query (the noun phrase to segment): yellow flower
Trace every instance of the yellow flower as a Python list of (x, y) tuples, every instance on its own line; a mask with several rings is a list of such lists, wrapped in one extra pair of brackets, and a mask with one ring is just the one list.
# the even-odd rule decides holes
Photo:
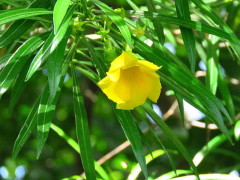
[(160, 95), (161, 89), (160, 79), (159, 75), (154, 72), (161, 68), (154, 64), (144, 60), (139, 60), (135, 54), (123, 51), (121, 55), (116, 58), (111, 64), (111, 66), (108, 72), (106, 77), (101, 80), (98, 84), (102, 91), (106, 94), (108, 98), (117, 103), (117, 109), (131, 110), (137, 106), (142, 105), (146, 100), (148, 98), (154, 102), (158, 102), (157, 101)]

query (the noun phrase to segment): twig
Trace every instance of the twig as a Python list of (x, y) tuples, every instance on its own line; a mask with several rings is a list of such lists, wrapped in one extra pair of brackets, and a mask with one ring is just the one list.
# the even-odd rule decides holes
[(114, 149), (102, 157), (97, 161), (99, 165), (101, 165), (106, 162), (106, 161), (110, 159), (117, 154), (125, 149), (130, 146), (130, 142), (128, 140), (118, 146)]

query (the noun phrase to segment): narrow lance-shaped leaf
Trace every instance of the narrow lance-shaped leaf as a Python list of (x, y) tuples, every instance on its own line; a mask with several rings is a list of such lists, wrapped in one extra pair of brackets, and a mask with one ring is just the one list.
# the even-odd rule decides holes
[[(193, 34), (192, 30), (187, 28), (183, 27), (180, 26), (180, 31), (181, 29), (182, 36), (184, 43), (191, 67), (191, 69), (194, 73), (195, 72), (196, 58), (196, 51), (194, 34)], [(188, 0), (175, 0), (175, 2), (177, 13), (178, 18), (185, 20), (191, 20), (190, 16)]]
[(26, 81), (30, 79), (31, 77), (37, 70), (53, 52), (64, 37), (66, 33), (69, 26), (70, 21), (73, 14), (74, 10), (76, 6), (71, 6), (68, 11), (64, 19), (64, 22), (59, 29), (56, 35), (55, 36), (52, 30), (52, 32), (41, 49), (39, 51), (34, 58), (31, 65), (30, 66), (26, 79)]
[(231, 44), (235, 53), (235, 54), (238, 58), (238, 62), (240, 63), (240, 45), (239, 40), (232, 30), (222, 19), (222, 18), (217, 15), (212, 8), (201, 0), (191, 0), (194, 4), (204, 12), (204, 16), (205, 15), (209, 16), (214, 23), (219, 26), (226, 32), (231, 35), (234, 40), (235, 41), (230, 41)]
[(35, 21), (33, 20), (19, 20), (15, 22), (3, 33), (3, 34), (0, 38), (0, 48), (4, 47), (10, 44), (17, 39), (31, 27)]
[(11, 5), (15, 7), (17, 7), (22, 6), (18, 3), (13, 1), (7, 0), (1, 0), (1, 3), (3, 3)]
[(179, 95), (175, 93), (176, 98), (178, 103), (180, 114), (181, 118), (183, 122), (183, 125), (185, 121), (184, 120), (184, 109), (183, 98)]
[(130, 142), (134, 152), (135, 156), (139, 163), (145, 177), (146, 179), (148, 176), (146, 162), (144, 156), (143, 148), (141, 140), (141, 135), (140, 137), (139, 131), (134, 120), (130, 111), (120, 110), (115, 109), (115, 104), (114, 106), (112, 102), (112, 105), (114, 109), (115, 115), (116, 115), (118, 120), (122, 127), (126, 136)]
[[(37, 126), (37, 114), (40, 103), (41, 95), (36, 101), (28, 116), (28, 117), (25, 122), (22, 128), (21, 129), (19, 134), (15, 142), (13, 150), (13, 156), (16, 157), (18, 153), (21, 149), (24, 144), (29, 137), (32, 132)], [(71, 57), (75, 49), (75, 44), (73, 43), (70, 49), (67, 57), (66, 58), (66, 62), (64, 65), (63, 71), (62, 73), (64, 78), (65, 73), (66, 74), (69, 61), (70, 58), (68, 57)], [(59, 93), (61, 92), (59, 91), (58, 91)]]
[(149, 105), (145, 104), (144, 103), (143, 107), (146, 111), (156, 123), (162, 130), (173, 144), (175, 145), (185, 158), (188, 162), (194, 171), (196, 176), (197, 176), (197, 179), (199, 179), (199, 175), (196, 167), (193, 163), (192, 159), (188, 152), (184, 146), (181, 142), (173, 133), (170, 129), (165, 123), (154, 111)]
[(71, 58), (74, 53), (75, 46), (74, 42), (70, 48), (69, 52), (64, 61), (61, 72), (61, 78), (60, 80), (58, 89), (54, 98), (51, 95), (48, 84), (46, 85), (42, 96), (39, 105), (37, 115), (37, 131), (38, 129), (37, 137), (38, 143), (37, 154), (37, 158), (39, 157), (43, 147), (48, 137), (48, 135), (53, 117), (54, 116), (55, 108), (59, 98), (61, 92), (61, 88), (63, 84), (65, 76), (67, 72), (69, 62)]
[(156, 143), (159, 147), (161, 150), (162, 148), (164, 152), (165, 151), (166, 154), (168, 159), (169, 159), (171, 166), (174, 171), (176, 171), (176, 167), (174, 161), (174, 160), (171, 156), (169, 152), (169, 150), (167, 150), (163, 142), (157, 134), (152, 127), (150, 122), (147, 119), (147, 114), (144, 109), (140, 106), (136, 108), (133, 111), (134, 114), (133, 114), (135, 118), (139, 119), (139, 121), (145, 121), (146, 125), (147, 123), (149, 133), (150, 133), (152, 141)]
[(78, 143), (80, 148), (80, 153), (84, 169), (86, 176), (87, 179), (91, 180), (95, 180), (96, 178), (94, 166), (94, 161), (92, 152), (90, 136), (89, 131), (88, 120), (86, 111), (84, 103), (82, 94), (79, 87), (79, 83), (77, 80), (74, 68), (72, 68), (73, 84), (73, 89), (74, 109), (76, 126), (76, 130), (78, 139)]
[(41, 15), (53, 14), (51, 13), (53, 12), (46, 9), (40, 8), (31, 8), (29, 9), (24, 9), (14, 10), (10, 10), (6, 12), (0, 14), (0, 25), (8, 23), (12, 21), (13, 21), (17, 20), (31, 17)]
[[(54, 99), (55, 100), (50, 102), (49, 84), (46, 84), (45, 88), (40, 100), (37, 113), (37, 140), (38, 144), (37, 149), (37, 159), (39, 158), (40, 154), (45, 143), (47, 139), (49, 130), (50, 128), (51, 122), (54, 116), (55, 108), (57, 102), (58, 96)], [(59, 92), (58, 95), (60, 94)]]
[[(73, 139), (66, 134), (61, 128), (52, 123), (51, 125), (51, 129), (52, 129), (63, 139), (78, 153), (80, 154), (80, 151), (78, 143)], [(95, 161), (94, 164), (95, 165), (95, 169), (101, 177), (102, 179), (106, 180), (110, 180), (110, 179), (106, 171)]]
[(207, 48), (207, 56), (206, 63), (207, 67), (206, 76), (206, 85), (210, 90), (213, 94), (216, 94), (216, 92), (218, 84), (218, 63), (219, 53), (218, 44), (219, 38), (211, 35), (209, 38)]
[(27, 62), (23, 68), (23, 69), (19, 74), (14, 85), (14, 87), (12, 91), (9, 105), (9, 111), (12, 112), (13, 112), (13, 110), (16, 104), (20, 97), (21, 97), (22, 93), (26, 87), (27, 86), (27, 82), (25, 82), (25, 78), (28, 71), (29, 66), (31, 62), (30, 60), (29, 62)]
[[(165, 39), (164, 34), (164, 30), (162, 24), (156, 19), (151, 19), (155, 30), (156, 32), (156, 34), (160, 43), (163, 44), (164, 44)], [(147, 0), (146, 3), (147, 3), (148, 11), (153, 12), (155, 12), (155, 8), (154, 5), (153, 0)]]
[(226, 108), (227, 108), (233, 121), (235, 120), (235, 105), (234, 107), (232, 96), (229, 90), (229, 88), (225, 78), (223, 74), (222, 69), (219, 63), (218, 65), (218, 76), (219, 84), (218, 82), (219, 86), (218, 87), (222, 97), (223, 97), (224, 100), (226, 104)]
[(120, 31), (122, 35), (130, 47), (132, 47), (132, 40), (130, 31), (127, 25), (123, 19), (110, 8), (110, 7), (98, 0), (90, 0), (94, 3), (101, 9), (105, 12), (108, 17), (114, 22)]
[[(124, 131), (127, 138), (130, 142), (133, 149), (134, 154), (140, 165), (146, 178), (147, 178), (147, 171), (146, 164), (144, 156), (143, 148), (140, 135), (137, 127), (134, 121), (130, 112), (128, 111), (121, 110), (117, 110), (115, 109), (115, 105), (112, 104), (112, 106), (114, 110), (114, 112)], [(101, 78), (104, 78), (106, 75), (106, 70), (107, 68), (101, 58), (99, 58), (95, 52), (93, 47), (90, 42), (89, 42), (83, 37), (84, 42), (88, 48), (93, 59), (93, 62)]]
[[(193, 159), (194, 164), (197, 166), (201, 163), (204, 158), (214, 149), (220, 145), (224, 142), (228, 140), (227, 139), (225, 135), (223, 134), (219, 134), (221, 135), (216, 136), (209, 141), (199, 152), (197, 152)], [(232, 136), (234, 135), (234, 129), (230, 129), (229, 131), (229, 135)]]
[(64, 64), (64, 55), (66, 46), (70, 33), (70, 28), (68, 31), (61, 42), (59, 44), (57, 47), (49, 57), (48, 56), (47, 63), (47, 72), (50, 91), (51, 100), (52, 99), (54, 98), (57, 91), (58, 86), (60, 82), (63, 64)]
[[(33, 25), (35, 21), (33, 20), (18, 20), (14, 22), (13, 22), (5, 32), (1, 35), (0, 40), (0, 48), (4, 47), (10, 44), (17, 39), (29, 29), (30, 29), (32, 25)], [(45, 8), (49, 6), (50, 2), (49, 0), (35, 0), (29, 5), (28, 9), (31, 8)]]
[[(59, 88), (53, 101), (52, 99), (51, 99), (49, 90), (49, 86), (50, 85), (46, 84), (45, 88), (40, 100), (37, 113), (37, 139), (38, 143), (37, 150), (37, 157), (38, 159), (40, 155), (44, 145), (48, 137), (49, 132), (52, 120), (53, 120), (56, 104), (60, 95), (61, 91), (61, 88)], [(62, 85), (64, 77), (62, 80), (61, 85)]]
[(53, 14), (54, 30), (54, 34), (56, 34), (63, 20), (68, 8), (70, 4), (71, 0), (57, 0), (55, 5), (54, 7)]
[[(149, 154), (145, 157), (146, 161), (147, 165), (148, 164), (155, 159), (160, 156), (164, 155), (165, 153), (165, 151), (160, 149), (161, 150), (157, 150), (153, 152), (150, 154)], [(141, 171), (140, 165), (138, 164), (136, 164), (131, 171), (131, 173), (129, 175), (127, 180), (136, 180), (139, 175)]]
[(39, 48), (42, 45), (47, 34), (42, 34), (42, 35), (34, 37), (31, 38), (21, 45), (15, 52), (8, 60), (5, 65), (4, 69), (1, 71), (0, 76), (0, 96), (5, 92), (6, 92), (14, 80), (18, 75), (22, 69), (24, 65), (35, 50)]
[(0, 57), (0, 70), (4, 68), (6, 64), (6, 63), (11, 56), (12, 55), (7, 55)]
[(34, 129), (35, 131), (37, 124), (37, 118), (36, 120), (37, 111), (40, 99), (39, 97), (34, 104), (30, 112), (19, 133), (14, 145), (12, 155), (14, 156), (12, 157), (17, 157), (18, 154), (22, 147), (25, 143), (31, 134)]
[(99, 57), (97, 55), (93, 47), (88, 40), (84, 37), (82, 37), (83, 41), (89, 50), (90, 54), (91, 54), (93, 63), (95, 67), (96, 68), (98, 73), (101, 78), (104, 78), (102, 77), (106, 76), (107, 67), (105, 65), (103, 60)]
[(140, 11), (140, 16), (142, 15), (147, 18), (156, 18), (161, 21), (167, 23), (169, 23), (181, 26), (188, 28), (197, 30), (198, 31), (210, 34), (212, 34), (227, 40), (234, 46), (239, 40), (234, 36), (233, 36), (227, 32), (218, 28), (213, 27), (200, 22), (188, 20), (184, 20), (174, 17), (163, 15), (156, 13), (152, 13), (144, 11), (142, 14)]

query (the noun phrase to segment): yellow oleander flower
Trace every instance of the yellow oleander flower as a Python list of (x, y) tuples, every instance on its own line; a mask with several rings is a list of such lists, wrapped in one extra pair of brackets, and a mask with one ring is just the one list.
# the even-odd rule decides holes
[(150, 62), (143, 60), (139, 60), (135, 54), (123, 51), (121, 55), (116, 58), (111, 64), (111, 66), (108, 72), (106, 77), (101, 80), (98, 84), (102, 91), (106, 94), (108, 98), (117, 103), (117, 109), (129, 110), (133, 109), (137, 106), (142, 105), (146, 100), (148, 98), (154, 102), (157, 102), (161, 91), (160, 76), (154, 72), (161, 68)]

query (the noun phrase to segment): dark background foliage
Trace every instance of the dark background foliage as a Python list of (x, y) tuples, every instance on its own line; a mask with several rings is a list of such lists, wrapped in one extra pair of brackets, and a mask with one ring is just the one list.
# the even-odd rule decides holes
[[(37, 72), (32, 78), (13, 111), (9, 110), (9, 102), (11, 95), (11, 90), (4, 94), (0, 102), (0, 178), (4, 179), (27, 179), (36, 180), (41, 179), (45, 180), (60, 179), (74, 175), (80, 175), (83, 171), (81, 161), (78, 153), (73, 150), (68, 144), (53, 131), (51, 130), (46, 144), (39, 159), (36, 159), (36, 131), (31, 137), (24, 146), (17, 158), (13, 158), (11, 154), (15, 140), (34, 102), (42, 91), (47, 79), (46, 72), (44, 69)], [(112, 111), (111, 105), (105, 96), (101, 92), (98, 87), (85, 78), (81, 78), (81, 85), (85, 100), (85, 104), (88, 116), (91, 135), (91, 143), (93, 148), (95, 161), (99, 159), (125, 141), (126, 139), (122, 130)], [(183, 124), (178, 108), (174, 112), (166, 121), (174, 132), (184, 144), (191, 155), (193, 156), (214, 137), (220, 134), (220, 130), (212, 130), (205, 128), (194, 127), (191, 123)], [(235, 141), (235, 146), (232, 146), (228, 141), (224, 141), (220, 147), (216, 147), (203, 161), (198, 168), (200, 174), (209, 173), (221, 173), (228, 174), (233, 171), (240, 169), (239, 143)], [(56, 111), (53, 123), (62, 128), (66, 134), (76, 140), (73, 105), (72, 94), (72, 79), (69, 72), (64, 83), (60, 99), (57, 105)], [(103, 164), (103, 167), (109, 175), (112, 180), (118, 180), (125, 179), (129, 174), (132, 167), (137, 163), (129, 146)], [(220, 54), (219, 58), (224, 69), (231, 93), (233, 96), (236, 112), (240, 112), (240, 99), (239, 95), (240, 89), (239, 83), (240, 75), (239, 66), (236, 60), (234, 62), (226, 48), (220, 48)], [(157, 177), (172, 170), (172, 167), (167, 156), (164, 155), (156, 159), (148, 166), (150, 177)], [(227, 4), (215, 9), (220, 13), (224, 11), (229, 13), (227, 21), (228, 25), (232, 28), (235, 34), (239, 35), (239, 9), (239, 5), (233, 8), (232, 4)], [(172, 92), (164, 86), (158, 103), (163, 115), (167, 112), (175, 100), (174, 96), (170, 95)], [(188, 169), (189, 165), (187, 163), (179, 153), (170, 153), (173, 159), (177, 169)], [(182, 43), (178, 43), (176, 47), (176, 55), (188, 66), (187, 54)], [(117, 8), (122, 7), (126, 9), (131, 9), (125, 0), (119, 0), (111, 1), (104, 0), (108, 5)], [(151, 133), (146, 133), (146, 138), (151, 150), (159, 149), (159, 143), (156, 141)], [(171, 142), (168, 141), (161, 129), (155, 128), (156, 132), (163, 141), (167, 149), (175, 149)], [(23, 168), (25, 172), (23, 178), (17, 178), (16, 172), (23, 172)], [(196, 71), (202, 71), (198, 65), (201, 59), (198, 55)], [(0, 9), (5, 11), (6, 5), (2, 2)], [(4, 54), (9, 49), (1, 49), (0, 54)], [(144, 1), (133, 1), (139, 5), (144, 4)], [(181, 36), (176, 35), (176, 40), (181, 42)], [(200, 77), (201, 82), (205, 84), (205, 77)], [(26, 4), (22, 0), (23, 8)], [(144, 151), (148, 154), (147, 147)], [(216, 96), (220, 96), (219, 90)], [(144, 123), (141, 128), (145, 128)], [(143, 179), (142, 174), (139, 179)], [(203, 37), (198, 37), (196, 38), (203, 39)], [(8, 175), (6, 178), (6, 169)], [(79, 72), (78, 76), (82, 76)]]

